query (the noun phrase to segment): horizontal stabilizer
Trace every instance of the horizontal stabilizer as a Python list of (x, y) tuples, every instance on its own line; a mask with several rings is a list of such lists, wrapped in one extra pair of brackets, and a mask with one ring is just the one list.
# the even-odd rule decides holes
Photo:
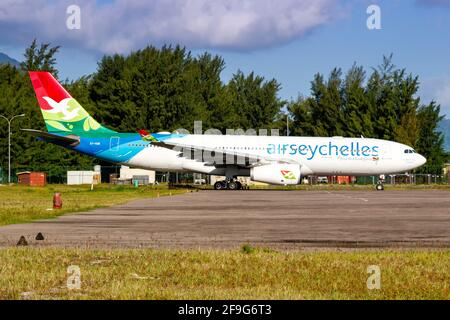
[(46, 141), (51, 142), (55, 142), (61, 144), (66, 144), (69, 146), (73, 147), (77, 146), (80, 142), (80, 137), (75, 135), (70, 134), (72, 135), (63, 136), (42, 131), (38, 130), (30, 129), (22, 129), (20, 130), (29, 133), (34, 136), (41, 138)]

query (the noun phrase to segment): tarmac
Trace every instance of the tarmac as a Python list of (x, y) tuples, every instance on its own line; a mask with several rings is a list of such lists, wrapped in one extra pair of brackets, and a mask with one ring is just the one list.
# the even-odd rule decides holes
[[(126, 204), (81, 213), (67, 214), (54, 219), (0, 227), (0, 247), (15, 246), (22, 234), (30, 246), (38, 247), (45, 246), (94, 248), (166, 248), (189, 249), (203, 248), (216, 249), (237, 248), (244, 244), (277, 249), (305, 249), (354, 248), (358, 249), (381, 248), (450, 248), (450, 190), (320, 191), (299, 191), (262, 190), (221, 191), (209, 190), (178, 195), (132, 201)], [(43, 234), (44, 240), (34, 240), (39, 231)]]

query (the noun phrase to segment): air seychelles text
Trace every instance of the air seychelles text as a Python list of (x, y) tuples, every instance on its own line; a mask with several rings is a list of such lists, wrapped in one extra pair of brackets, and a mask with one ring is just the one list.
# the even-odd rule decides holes
[(335, 144), (331, 141), (327, 144), (318, 144), (314, 145), (308, 144), (268, 144), (267, 149), (267, 153), (270, 155), (283, 154), (297, 155), (305, 156), (307, 160), (311, 160), (318, 156), (330, 156), (353, 157), (377, 157), (379, 154), (379, 146), (372, 146), (364, 145), (359, 142), (352, 142), (348, 144)]

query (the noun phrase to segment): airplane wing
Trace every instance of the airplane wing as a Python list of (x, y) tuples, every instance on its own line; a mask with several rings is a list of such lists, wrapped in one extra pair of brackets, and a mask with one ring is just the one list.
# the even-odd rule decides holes
[[(168, 139), (160, 140), (144, 131), (140, 130), (139, 132), (144, 140), (149, 141), (154, 145), (165, 148), (182, 152), (180, 156), (190, 159), (194, 159), (198, 161), (206, 162), (210, 165), (222, 166), (228, 163), (229, 159), (233, 159), (233, 164), (247, 168), (264, 165), (275, 162), (280, 163), (288, 163), (299, 164), (299, 163), (289, 159), (284, 159), (274, 158), (267, 156), (261, 156), (243, 152), (236, 150), (227, 150), (202, 146), (192, 145), (175, 142)], [(197, 159), (196, 154), (201, 156)]]
[(67, 145), (73, 147), (77, 146), (80, 142), (80, 137), (73, 135), (62, 136), (38, 130), (30, 129), (22, 129), (20, 130), (26, 132), (43, 140), (50, 142), (58, 143), (63, 145)]

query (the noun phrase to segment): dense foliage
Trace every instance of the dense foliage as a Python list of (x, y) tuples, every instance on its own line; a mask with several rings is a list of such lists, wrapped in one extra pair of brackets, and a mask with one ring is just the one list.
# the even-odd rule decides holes
[(405, 69), (399, 69), (394, 66), (391, 57), (384, 57), (381, 65), (373, 69), (368, 77), (362, 67), (355, 65), (343, 75), (341, 69), (334, 69), (326, 80), (322, 74), (316, 74), (311, 84), (311, 94), (308, 98), (300, 96), (297, 100), (289, 103), (288, 109), (293, 119), (294, 124), (291, 130), (293, 135), (368, 137), (397, 141), (413, 147), (428, 159), (427, 164), (417, 170), (417, 172), (440, 174), (446, 157), (443, 147), (443, 135), (437, 131), (437, 127), (442, 118), (440, 114), (440, 107), (433, 101), (426, 105), (422, 104), (417, 94), (419, 87), (419, 78), (407, 73)]
[[(227, 129), (263, 129), (279, 128), (281, 133), (285, 132), (286, 110), (291, 121), (290, 134), (295, 135), (369, 137), (395, 140), (412, 146), (429, 159), (428, 164), (419, 170), (431, 173), (440, 173), (445, 158), (442, 135), (437, 132), (437, 125), (441, 119), (439, 107), (433, 102), (424, 106), (417, 95), (419, 84), (418, 78), (393, 65), (391, 57), (385, 57), (382, 64), (367, 75), (362, 67), (355, 65), (343, 75), (342, 70), (335, 68), (326, 79), (321, 73), (314, 76), (309, 96), (300, 96), (297, 100), (288, 102), (282, 100), (277, 96), (281, 85), (274, 79), (268, 80), (252, 72), (247, 75), (240, 71), (236, 72), (227, 84), (220, 79), (226, 62), (220, 57), (207, 53), (194, 57), (185, 48), (165, 46), (161, 48), (148, 47), (125, 56), (121, 55), (104, 56), (99, 63), (98, 69), (94, 74), (64, 84), (74, 97), (101, 122), (113, 129), (132, 132), (144, 128), (150, 131), (171, 130), (184, 128), (192, 132), (195, 119), (203, 121), (203, 129), (216, 128), (223, 132)], [(55, 178), (64, 176), (67, 169), (89, 169), (96, 160), (49, 144), (35, 141), (32, 137), (20, 132), (19, 128), (45, 129), (26, 70), (46, 70), (58, 76), (55, 56), (59, 48), (46, 44), (38, 45), (35, 40), (26, 51), (24, 59), (19, 68), (6, 64), (0, 65), (0, 114), (8, 117), (25, 112), (26, 117), (15, 119), (12, 123), (12, 153), (14, 171), (31, 169), (46, 171)], [(0, 129), (0, 167), (7, 171), (7, 122), (1, 118)]]

